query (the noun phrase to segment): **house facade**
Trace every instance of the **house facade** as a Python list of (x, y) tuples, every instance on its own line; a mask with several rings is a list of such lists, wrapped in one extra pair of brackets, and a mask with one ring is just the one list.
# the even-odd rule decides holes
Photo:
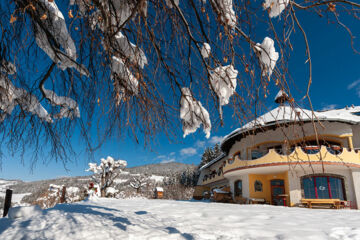
[(295, 206), (301, 204), (301, 199), (340, 199), (355, 208), (360, 208), (360, 151), (360, 107), (352, 107), (334, 110), (313, 112), (308, 110), (291, 107), (287, 105), (281, 105), (251, 122), (225, 136), (221, 143), (222, 155), (200, 168), (200, 177), (194, 194), (194, 198), (201, 198), (203, 193), (215, 189), (229, 189), (234, 200), (245, 199), (249, 202), (261, 202), (274, 205)]

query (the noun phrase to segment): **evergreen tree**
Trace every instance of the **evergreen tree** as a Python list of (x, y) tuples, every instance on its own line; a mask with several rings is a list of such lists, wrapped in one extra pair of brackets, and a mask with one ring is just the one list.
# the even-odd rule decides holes
[(209, 147), (206, 148), (202, 156), (201, 161), (199, 165), (199, 169), (200, 168), (209, 162), (221, 155), (222, 152), (219, 144), (217, 143), (213, 148)]

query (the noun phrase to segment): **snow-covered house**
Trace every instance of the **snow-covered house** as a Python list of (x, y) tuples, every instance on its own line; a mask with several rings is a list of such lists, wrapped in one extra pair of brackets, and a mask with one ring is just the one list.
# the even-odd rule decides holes
[(292, 107), (283, 104), (286, 99), (281, 93), (276, 99), (281, 105), (239, 128), (235, 130), (225, 137), (221, 143), (222, 155), (202, 167), (199, 180), (194, 194), (194, 198), (201, 198), (203, 192), (219, 188), (230, 188), (233, 199), (247, 199), (247, 202), (262, 202), (277, 205), (295, 206), (300, 204), (303, 199), (340, 199), (355, 208), (360, 208), (360, 151), (360, 107), (349, 107), (333, 110), (312, 112), (308, 110)]

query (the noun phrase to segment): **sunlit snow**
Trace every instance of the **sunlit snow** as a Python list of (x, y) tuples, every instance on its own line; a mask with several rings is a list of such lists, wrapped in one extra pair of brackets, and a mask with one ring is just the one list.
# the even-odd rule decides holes
[(295, 240), (314, 239), (318, 240), (337, 239), (346, 239), (351, 240), (360, 239), (360, 210), (342, 210), (294, 208), (265, 205), (250, 205), (228, 204), (206, 202), (163, 200), (131, 199), (100, 199), (94, 198), (94, 200), (70, 204), (60, 204), (52, 208), (44, 210), (39, 214), (31, 214), (14, 220), (7, 218), (0, 219), (0, 239), (4, 240), (17, 239), (84, 239), (88, 240), (95, 239), (146, 239), (166, 240), (185, 239), (200, 240), (207, 239), (211, 240), (220, 239), (264, 239), (268, 240), (289, 239)]

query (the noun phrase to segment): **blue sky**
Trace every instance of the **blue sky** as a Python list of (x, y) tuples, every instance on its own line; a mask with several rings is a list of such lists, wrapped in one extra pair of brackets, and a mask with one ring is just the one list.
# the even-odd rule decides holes
[[(310, 93), (315, 110), (341, 108), (351, 104), (360, 105), (360, 56), (353, 51), (350, 44), (350, 38), (344, 29), (334, 24), (329, 24), (325, 18), (321, 18), (315, 15), (310, 17), (299, 15), (309, 39), (313, 64), (313, 82)], [(117, 159), (127, 160), (130, 167), (146, 164), (166, 162), (178, 162), (192, 164), (198, 164), (205, 147), (211, 146), (220, 141), (222, 137), (240, 126), (237, 120), (233, 119), (231, 110), (225, 106), (225, 123), (224, 127), (213, 126), (210, 139), (206, 139), (204, 134), (200, 128), (196, 133), (183, 138), (179, 118), (176, 131), (178, 138), (169, 142), (168, 138), (162, 134), (158, 135), (152, 143), (144, 149), (143, 141), (138, 144), (130, 137), (124, 137), (120, 139), (112, 138), (94, 153), (94, 161), (98, 161), (102, 157), (111, 156)], [(25, 158), (24, 165), (18, 156), (4, 155), (0, 178), (12, 179), (35, 180), (54, 178), (64, 176), (76, 176), (88, 174), (85, 170), (89, 159), (84, 150), (75, 148), (77, 153), (72, 162), (66, 165), (68, 172), (61, 163), (50, 159), (49, 164), (42, 164), (43, 160), (48, 163), (48, 159), (39, 159), (38, 163), (34, 166), (32, 172), (29, 161)], [(301, 34), (298, 30), (293, 37), (292, 43), (294, 48), (289, 66), (290, 73), (296, 86), (292, 92), (296, 100), (301, 102), (307, 83), (307, 66), (305, 62), (305, 48)], [(358, 30), (353, 32), (354, 36), (360, 36), (359, 28), (360, 22), (345, 18), (349, 27), (353, 30)], [(272, 89), (266, 103), (267, 107), (271, 109), (277, 105), (272, 101), (278, 90)], [(355, 39), (355, 47), (360, 50), (360, 41)], [(73, 140), (75, 147), (77, 139)], [(213, 123), (219, 121), (212, 119)]]

